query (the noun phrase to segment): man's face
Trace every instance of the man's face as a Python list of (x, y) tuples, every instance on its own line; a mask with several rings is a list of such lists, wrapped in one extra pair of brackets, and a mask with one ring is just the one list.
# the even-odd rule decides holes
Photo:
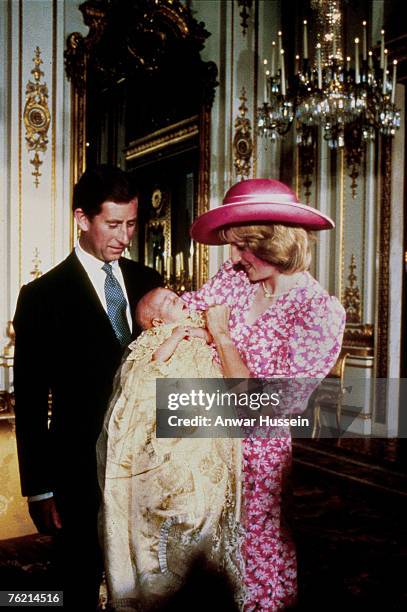
[(80, 244), (84, 250), (101, 260), (107, 262), (113, 261), (119, 259), (123, 252), (129, 245), (134, 234), (136, 226), (137, 214), (137, 199), (133, 199), (128, 203), (117, 203), (106, 201), (102, 204), (100, 213), (89, 219), (80, 208), (75, 211), (75, 217), (81, 230)]

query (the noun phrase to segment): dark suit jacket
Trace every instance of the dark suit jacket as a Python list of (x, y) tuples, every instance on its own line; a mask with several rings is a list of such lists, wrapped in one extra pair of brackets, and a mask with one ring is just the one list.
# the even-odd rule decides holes
[[(16, 429), (22, 491), (23, 495), (33, 495), (48, 491), (61, 492), (70, 488), (70, 495), (91, 493), (85, 489), (96, 481), (95, 464), (95, 445), (112, 388), (113, 377), (123, 355), (123, 350), (116, 338), (107, 315), (86, 272), (73, 252), (59, 265), (41, 277), (21, 288), (14, 320), (16, 336), (14, 373)], [(133, 316), (136, 303), (149, 290), (162, 284), (159, 274), (138, 263), (121, 258), (119, 262), (122, 271)], [(48, 429), (47, 401), (49, 389), (52, 393), (52, 418)], [(139, 333), (133, 320), (133, 337)]]

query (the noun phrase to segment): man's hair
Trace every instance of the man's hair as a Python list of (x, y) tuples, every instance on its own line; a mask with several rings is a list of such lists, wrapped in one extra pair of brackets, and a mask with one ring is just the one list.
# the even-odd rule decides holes
[(74, 187), (73, 194), (72, 211), (81, 208), (87, 217), (91, 218), (100, 213), (102, 204), (106, 201), (110, 201), (116, 203), (128, 203), (132, 200), (137, 197), (137, 190), (131, 177), (128, 173), (115, 166), (103, 165), (99, 165), (94, 167), (87, 169)]
[(313, 233), (299, 227), (291, 227), (278, 224), (270, 224), (268, 225), (250, 225), (234, 226), (227, 229), (221, 229), (219, 234), (222, 239), (230, 242), (230, 238), (243, 242), (252, 253), (261, 259), (276, 266), (282, 273), (291, 273), (308, 270), (311, 263), (311, 246), (315, 239)]

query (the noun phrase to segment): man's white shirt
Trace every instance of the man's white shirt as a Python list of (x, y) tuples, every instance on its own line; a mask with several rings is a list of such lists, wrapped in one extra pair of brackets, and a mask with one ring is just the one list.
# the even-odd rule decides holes
[[(105, 284), (106, 274), (102, 268), (105, 262), (98, 259), (84, 250), (78, 242), (75, 248), (75, 253), (86, 272), (94, 288), (105, 311), (107, 312), (107, 307), (104, 286)], [(130, 330), (132, 330), (132, 321), (129, 303), (126, 289), (122, 272), (117, 259), (110, 262), (114, 276), (118, 281), (121, 287), (127, 303), (126, 315)]]

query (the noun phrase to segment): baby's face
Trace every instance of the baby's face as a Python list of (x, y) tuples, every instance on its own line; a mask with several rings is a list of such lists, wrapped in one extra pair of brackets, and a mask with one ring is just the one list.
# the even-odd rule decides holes
[(164, 323), (182, 322), (186, 320), (188, 316), (188, 308), (184, 301), (171, 290), (162, 288), (157, 292), (152, 305), (155, 312), (154, 318), (161, 319)]

